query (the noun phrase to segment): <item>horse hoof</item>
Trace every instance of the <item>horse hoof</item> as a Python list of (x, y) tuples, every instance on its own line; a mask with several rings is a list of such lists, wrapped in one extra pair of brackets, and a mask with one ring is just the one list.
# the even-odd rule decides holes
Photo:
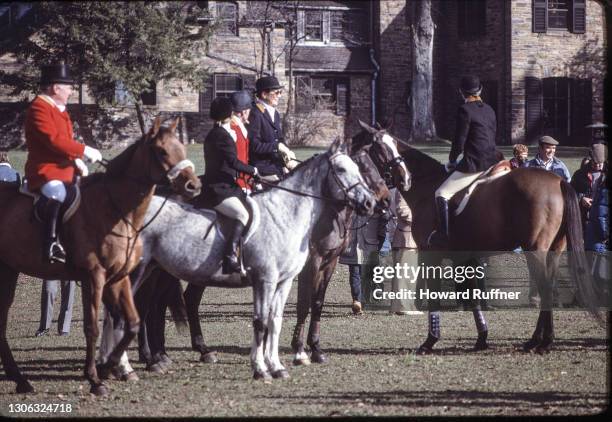
[(150, 365), (148, 365), (146, 369), (151, 372), (159, 374), (163, 374), (166, 372), (165, 371), (162, 365), (158, 362), (155, 363)]
[(322, 352), (312, 352), (311, 357), (311, 359), (310, 357), (312, 363), (317, 363), (322, 364), (327, 363), (328, 359), (326, 355)]
[(487, 342), (483, 342), (477, 341), (473, 349), (473, 351), (481, 351), (489, 349), (489, 346)]
[(124, 374), (121, 375), (121, 379), (122, 381), (133, 382), (139, 381), (139, 378), (135, 371), (131, 371), (131, 372)]
[(213, 364), (218, 362), (218, 358), (216, 354), (216, 352), (210, 352), (201, 354), (200, 359), (200, 361), (204, 363)]
[(108, 365), (104, 364), (100, 364), (96, 366), (97, 373), (99, 378), (105, 380), (114, 380), (119, 378), (119, 376), (112, 370), (116, 368), (110, 368)]
[(534, 339), (533, 338), (523, 344), (523, 351), (526, 352), (530, 352), (536, 347), (537, 347), (540, 342), (540, 340)]
[(34, 389), (32, 385), (27, 381), (23, 381), (23, 382), (18, 383), (16, 387), (16, 392), (20, 394), (25, 394), (34, 392)]
[(255, 380), (271, 380), (272, 378), (271, 374), (267, 371), (254, 371), (253, 378)]
[(416, 350), (416, 354), (419, 355), (428, 355), (433, 353), (433, 349), (431, 347), (424, 345), (422, 345)]
[(550, 353), (550, 352), (552, 349), (552, 343), (550, 342), (546, 342), (548, 343), (543, 343), (538, 345), (535, 349), (535, 353), (539, 354), (541, 355)]
[(169, 366), (174, 362), (169, 358), (167, 354), (164, 353), (160, 355), (160, 363), (161, 361), (164, 365)]
[(291, 377), (286, 369), (281, 369), (273, 372), (272, 373), (272, 377), (275, 379), (287, 379)]
[(109, 391), (107, 387), (103, 384), (98, 384), (100, 385), (93, 385), (91, 388), (90, 392), (96, 396), (105, 396), (109, 394)]
[(311, 360), (307, 357), (306, 358), (294, 359), (293, 361), (293, 365), (296, 366), (307, 366), (311, 364)]

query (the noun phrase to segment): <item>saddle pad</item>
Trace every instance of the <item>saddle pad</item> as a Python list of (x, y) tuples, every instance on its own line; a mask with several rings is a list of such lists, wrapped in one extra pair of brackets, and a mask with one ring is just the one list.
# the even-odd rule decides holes
[(457, 216), (465, 209), (470, 199), (472, 194), (479, 185), (484, 183), (488, 183), (508, 173), (511, 169), (509, 165), (505, 165), (506, 161), (505, 160), (492, 166), (471, 184), (459, 193), (464, 192), (463, 196), (460, 201), (453, 214)]
[[(60, 212), (62, 216), (62, 222), (65, 223), (74, 215), (80, 204), (81, 198), (80, 187), (75, 184), (65, 184), (66, 190), (66, 198), (60, 209)], [(40, 214), (38, 211), (38, 203), (43, 204), (40, 201), (42, 195), (38, 193), (29, 191), (27, 179), (23, 179), (23, 183), (19, 188), (19, 193), (32, 198), (33, 200), (34, 214), (38, 221), (42, 221)]]

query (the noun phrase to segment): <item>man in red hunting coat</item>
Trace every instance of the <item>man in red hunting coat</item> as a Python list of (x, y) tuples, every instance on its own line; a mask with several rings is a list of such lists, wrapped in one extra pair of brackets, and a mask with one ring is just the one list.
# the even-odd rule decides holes
[[(247, 130), (245, 126), (249, 121), (250, 110), (252, 106), (253, 99), (247, 90), (242, 90), (233, 93), (230, 98), (232, 103), (233, 110), (230, 124), (230, 128), (236, 133), (237, 137), (236, 142), (237, 158), (244, 163), (248, 164), (249, 143)], [(250, 176), (244, 173), (239, 173), (238, 178), (235, 180), (242, 190), (250, 192), (252, 188), (250, 181)]]
[(66, 197), (65, 184), (73, 183), (76, 167), (82, 175), (86, 175), (88, 169), (80, 158), (85, 158), (93, 163), (102, 159), (99, 150), (81, 144), (74, 140), (73, 130), (70, 118), (66, 110), (68, 99), (72, 93), (74, 82), (66, 65), (58, 64), (41, 67), (41, 92), (30, 105), (27, 113), (25, 125), (26, 144), (28, 153), (25, 169), (29, 190), (43, 194), (47, 201), (43, 215), (45, 227), (44, 255), (52, 262), (65, 262), (66, 254), (57, 237), (57, 222), (60, 208)]

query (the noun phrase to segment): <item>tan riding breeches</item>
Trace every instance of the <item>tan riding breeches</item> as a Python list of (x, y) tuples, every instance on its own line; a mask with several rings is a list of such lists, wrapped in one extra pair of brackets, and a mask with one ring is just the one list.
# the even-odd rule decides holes
[(243, 225), (247, 225), (249, 218), (249, 214), (247, 210), (241, 201), (236, 197), (229, 197), (224, 200), (218, 205), (214, 209), (224, 215), (230, 218), (240, 221)]
[(456, 193), (469, 185), (479, 177), (484, 172), (470, 173), (463, 173), (458, 171), (454, 171), (438, 189), (435, 193), (435, 197), (441, 197), (448, 200)]

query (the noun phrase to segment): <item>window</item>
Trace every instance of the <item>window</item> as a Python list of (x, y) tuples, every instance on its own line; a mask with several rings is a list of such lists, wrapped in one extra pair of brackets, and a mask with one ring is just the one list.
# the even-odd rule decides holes
[(483, 88), (481, 93), (481, 97), (484, 102), (491, 106), (493, 110), (494, 110), (499, 122), (499, 117), (497, 112), (498, 110), (498, 86), (497, 81), (484, 80), (481, 82)]
[(216, 7), (217, 21), (219, 26), (217, 32), (222, 35), (238, 35), (238, 7), (236, 3), (228, 2), (217, 2)]
[(342, 44), (350, 46), (366, 44), (369, 40), (369, 16), (366, 10), (361, 8), (352, 8), (341, 10), (300, 10), (298, 13), (298, 41), (301, 43), (322, 43), (327, 44), (331, 43)]
[(368, 27), (367, 16), (365, 12), (361, 10), (344, 10), (340, 11), (330, 11), (330, 23), (330, 40), (333, 42), (340, 42), (348, 44), (361, 44), (367, 41), (368, 35)]
[(310, 41), (323, 41), (323, 11), (305, 11), (304, 15), (305, 17), (305, 23), (304, 30), (305, 40)]
[(33, 8), (33, 4), (23, 3), (15, 3), (11, 4), (5, 5), (0, 5), (0, 30), (11, 27), (17, 23), (25, 17)]
[(321, 110), (330, 109), (337, 115), (348, 115), (349, 111), (349, 84), (348, 79), (331, 76), (320, 76), (300, 76), (296, 77), (296, 111), (300, 113), (306, 113), (315, 110)]
[(460, 0), (457, 4), (458, 30), (458, 34), (461, 39), (472, 39), (484, 36), (486, 32), (486, 0)]
[(588, 79), (577, 79), (561, 77), (557, 77), (540, 79), (529, 76), (526, 80), (526, 141), (532, 141), (542, 135), (551, 135), (563, 144), (582, 145), (588, 142), (589, 138), (585, 126), (590, 123), (592, 116), (592, 81)]
[(585, 33), (586, 29), (586, 0), (533, 0), (533, 32), (540, 33), (545, 33), (549, 30), (567, 30), (576, 33)]
[(214, 74), (214, 94), (212, 94), (216, 97), (225, 97), (229, 98), (233, 92), (243, 89), (243, 82), (242, 77), (238, 74)]
[(142, 104), (148, 106), (152, 106), (156, 105), (156, 84), (153, 80), (149, 85), (149, 91), (141, 94), (141, 98)]
[(127, 89), (122, 81), (118, 81), (115, 83), (114, 94), (114, 102), (118, 105), (125, 106), (134, 104), (133, 98), (129, 93)]

